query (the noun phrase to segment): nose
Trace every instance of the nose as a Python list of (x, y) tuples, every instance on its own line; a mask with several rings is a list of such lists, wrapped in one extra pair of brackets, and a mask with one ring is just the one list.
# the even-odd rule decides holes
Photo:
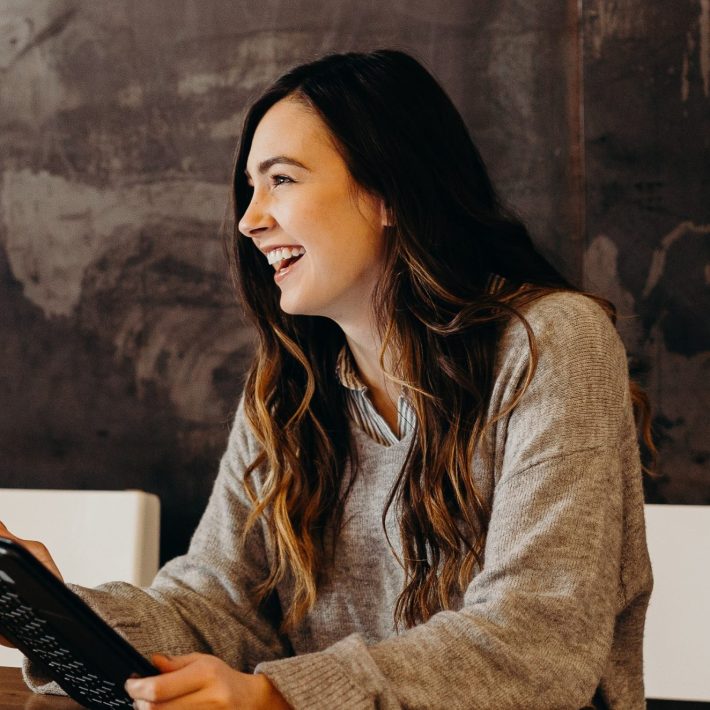
[(239, 231), (245, 236), (253, 238), (272, 228), (276, 223), (264, 202), (264, 198), (258, 199), (256, 191), (254, 194), (246, 210), (239, 221), (238, 226)]

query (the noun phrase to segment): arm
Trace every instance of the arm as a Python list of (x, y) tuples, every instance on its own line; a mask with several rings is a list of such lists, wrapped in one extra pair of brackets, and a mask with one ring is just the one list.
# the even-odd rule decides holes
[[(250, 506), (241, 484), (243, 472), (253, 452), (242, 409), (240, 405), (206, 510), (193, 536), (187, 554), (168, 562), (159, 572), (149, 588), (142, 589), (122, 582), (111, 582), (92, 589), (69, 585), (105, 620), (146, 656), (155, 653), (178, 655), (196, 652), (215, 654), (234, 668), (250, 673), (259, 661), (282, 657), (290, 652), (287, 641), (277, 632), (281, 613), (275, 600), (268, 608), (258, 610), (250, 589), (267, 575), (265, 545), (259, 524), (252, 528), (246, 546), (242, 544), (242, 531)], [(26, 662), (25, 677), (30, 687), (41, 692), (58, 691), (32, 665)]]
[[(351, 635), (322, 652), (261, 664), (256, 670), (266, 673), (294, 708), (326, 708), (340, 703), (353, 708), (521, 708), (579, 708), (591, 699), (602, 676), (611, 647), (616, 617), (623, 603), (620, 585), (623, 477), (639, 470), (627, 471), (619, 454), (621, 421), (629, 405), (625, 352), (611, 324), (596, 306), (579, 296), (552, 296), (531, 307), (528, 318), (536, 334), (540, 357), (537, 372), (517, 409), (496, 428), (497, 454), (496, 485), (482, 571), (470, 582), (461, 610), (441, 612), (422, 625), (368, 647), (359, 635)], [(514, 325), (506, 337), (493, 402), (518, 384), (528, 358), (524, 331)]]

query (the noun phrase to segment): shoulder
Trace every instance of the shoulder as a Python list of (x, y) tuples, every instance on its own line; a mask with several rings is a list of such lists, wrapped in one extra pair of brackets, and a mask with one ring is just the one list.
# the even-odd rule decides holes
[[(555, 292), (522, 306), (519, 310), (532, 335), (533, 346), (529, 343), (528, 331), (520, 318), (512, 318), (499, 343), (496, 376), (490, 404), (491, 419), (506, 413), (505, 459), (510, 470), (524, 470), (533, 463), (596, 448), (615, 447), (625, 430), (622, 424), (630, 406), (628, 368), (625, 350), (613, 323), (602, 307), (589, 297), (573, 292)], [(534, 351), (534, 368), (530, 367)]]
[(563, 361), (586, 361), (598, 359), (618, 362), (626, 369), (626, 352), (617, 331), (608, 314), (595, 300), (581, 293), (565, 291), (559, 291), (542, 296), (518, 308), (520, 317), (512, 316), (501, 337), (499, 345), (499, 355), (503, 360), (512, 357), (523, 357), (526, 361), (530, 352), (530, 336), (533, 337), (541, 364), (556, 357)]
[[(527, 393), (524, 399), (537, 406), (549, 401), (568, 402), (564, 409), (577, 408), (580, 413), (605, 412), (611, 417), (622, 409), (628, 396), (628, 363), (625, 349), (613, 323), (602, 307), (590, 297), (574, 292), (556, 292), (541, 297), (519, 308), (520, 317), (512, 317), (500, 338), (497, 356), (496, 384), (500, 397), (497, 402), (509, 401), (527, 381)], [(529, 368), (533, 351), (535, 355), (535, 366), (531, 374)]]
[[(605, 310), (592, 298), (581, 293), (569, 291), (559, 291), (547, 294), (521, 306), (518, 310), (531, 327), (537, 338), (544, 339), (576, 339), (588, 337), (598, 337), (618, 340), (615, 327)], [(513, 317), (504, 335), (514, 339), (524, 337), (524, 327), (519, 319)]]

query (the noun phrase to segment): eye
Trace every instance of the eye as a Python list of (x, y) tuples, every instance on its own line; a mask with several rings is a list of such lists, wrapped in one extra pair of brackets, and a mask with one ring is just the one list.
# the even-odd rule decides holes
[(270, 177), (273, 186), (276, 187), (283, 184), (290, 183), (294, 182), (289, 176), (278, 174), (280, 175), (273, 175)]

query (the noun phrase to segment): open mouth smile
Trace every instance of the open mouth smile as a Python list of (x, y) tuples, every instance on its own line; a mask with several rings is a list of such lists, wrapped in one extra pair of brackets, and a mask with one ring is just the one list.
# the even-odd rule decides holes
[(301, 258), (307, 251), (302, 247), (284, 247), (274, 249), (267, 254), (267, 259), (269, 264), (273, 265), (277, 273), (282, 271)]
[(266, 256), (269, 264), (273, 266), (276, 272), (273, 279), (278, 283), (283, 280), (296, 264), (307, 251), (302, 247), (297, 247), (279, 247), (268, 252)]

